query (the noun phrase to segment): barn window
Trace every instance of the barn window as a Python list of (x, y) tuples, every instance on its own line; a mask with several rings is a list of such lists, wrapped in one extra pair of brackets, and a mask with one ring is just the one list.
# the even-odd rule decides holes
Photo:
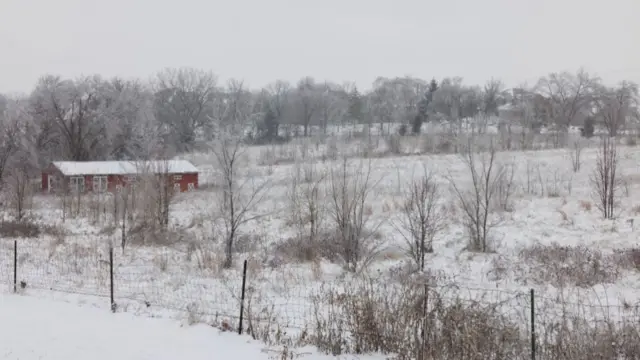
[(103, 192), (107, 191), (108, 187), (108, 177), (106, 176), (94, 176), (93, 179), (93, 191), (96, 192)]
[(118, 183), (115, 187), (115, 188), (117, 192), (121, 192), (123, 188), (123, 186), (119, 184)]
[(174, 184), (174, 192), (181, 192), (181, 187), (179, 183), (175, 183), (177, 184)]
[(175, 175), (173, 176), (174, 180), (178, 181), (182, 180), (182, 175)]
[(81, 177), (71, 177), (69, 180), (69, 186), (71, 191), (75, 193), (83, 193), (85, 190), (85, 181), (84, 177), (79, 176)]
[(188, 191), (194, 191), (195, 189), (195, 184), (193, 183), (188, 183)]

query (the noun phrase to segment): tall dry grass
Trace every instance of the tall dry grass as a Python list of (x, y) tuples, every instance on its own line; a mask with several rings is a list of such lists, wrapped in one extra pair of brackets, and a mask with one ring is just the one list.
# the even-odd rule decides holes
[[(432, 285), (434, 278), (424, 276), (419, 279), (406, 277), (400, 280), (360, 278), (339, 285), (335, 283), (319, 286), (311, 297), (313, 316), (305, 324), (294, 329), (279, 322), (275, 306), (262, 305), (259, 309), (250, 309), (249, 319), (251, 335), (272, 345), (291, 347), (310, 345), (331, 356), (371, 354), (384, 354), (393, 359), (449, 360), (454, 359), (531, 359), (532, 344), (531, 331), (531, 305), (528, 293), (503, 293), (499, 300), (488, 292), (481, 296), (470, 297), (454, 287), (441, 287)], [(637, 308), (617, 309), (601, 304), (572, 304), (556, 299), (544, 299), (535, 306), (536, 347), (537, 359), (581, 360), (586, 359), (640, 359), (640, 313)]]

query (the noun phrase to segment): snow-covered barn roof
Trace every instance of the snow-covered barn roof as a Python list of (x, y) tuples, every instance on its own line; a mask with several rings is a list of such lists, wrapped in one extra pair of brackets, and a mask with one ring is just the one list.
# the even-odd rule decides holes
[(175, 174), (194, 173), (198, 173), (198, 169), (191, 163), (185, 160), (162, 160), (160, 161), (90, 161), (86, 162), (64, 161), (53, 162), (53, 165), (65, 176), (88, 175), (133, 175), (147, 173), (170, 173)]

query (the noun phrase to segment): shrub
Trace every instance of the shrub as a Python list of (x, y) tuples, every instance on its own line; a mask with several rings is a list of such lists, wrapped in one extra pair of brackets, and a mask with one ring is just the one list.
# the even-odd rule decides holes
[(335, 263), (340, 260), (340, 250), (335, 240), (335, 236), (328, 232), (317, 234), (312, 239), (308, 236), (297, 236), (291, 237), (276, 246), (275, 250), (276, 262), (286, 262), (291, 261), (304, 263), (305, 262), (310, 262), (321, 259), (325, 259)]
[(175, 228), (167, 228), (151, 222), (140, 222), (135, 224), (128, 229), (126, 242), (129, 244), (143, 246), (156, 245), (165, 246), (177, 243), (185, 239), (185, 235), (181, 229)]
[(402, 148), (402, 140), (401, 136), (395, 135), (390, 135), (392, 136), (385, 137), (386, 142), (389, 152), (390, 152), (395, 155), (400, 155), (403, 153)]
[(523, 249), (519, 254), (529, 273), (526, 278), (531, 279), (538, 284), (549, 284), (561, 288), (568, 286), (574, 286), (586, 288), (599, 284), (614, 283), (619, 277), (618, 267), (613, 259), (603, 255), (600, 251), (581, 246), (574, 247), (554, 244), (548, 246), (538, 245)]
[(398, 131), (398, 135), (402, 136), (406, 136), (408, 132), (408, 126), (406, 124), (402, 124), (399, 128)]
[(525, 352), (527, 341), (520, 334), (517, 321), (507, 319), (495, 306), (484, 304), (480, 301), (465, 301), (459, 298), (450, 299), (442, 292), (412, 281), (392, 283), (369, 279), (343, 285), (343, 289), (329, 288), (321, 289), (313, 299), (315, 316), (311, 340), (320, 350), (333, 355), (374, 353), (395, 354), (397, 359), (485, 359), (516, 358)]
[(17, 238), (21, 237), (28, 238), (36, 238), (40, 236), (42, 230), (40, 225), (24, 218), (18, 221), (5, 220), (0, 222), (0, 236), (7, 238)]
[(640, 248), (634, 247), (636, 248), (632, 248), (620, 250), (616, 250), (615, 254), (617, 262), (624, 267), (628, 267), (640, 271)]
[(583, 210), (587, 211), (591, 211), (592, 209), (592, 204), (591, 202), (582, 200), (581, 202), (580, 200), (580, 206)]

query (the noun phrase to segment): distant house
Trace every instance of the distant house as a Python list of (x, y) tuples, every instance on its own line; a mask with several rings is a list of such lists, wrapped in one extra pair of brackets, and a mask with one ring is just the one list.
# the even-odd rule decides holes
[(518, 124), (523, 122), (523, 109), (512, 104), (507, 103), (498, 107), (498, 117), (504, 122), (514, 123)]
[(167, 176), (170, 185), (178, 192), (192, 191), (198, 188), (198, 169), (187, 160), (162, 160), (160, 161), (141, 161), (137, 162), (127, 161), (99, 161), (85, 162), (63, 161), (53, 162), (42, 171), (42, 191), (48, 193), (54, 193), (64, 189), (77, 193), (96, 192), (113, 192), (135, 183), (140, 175)]

